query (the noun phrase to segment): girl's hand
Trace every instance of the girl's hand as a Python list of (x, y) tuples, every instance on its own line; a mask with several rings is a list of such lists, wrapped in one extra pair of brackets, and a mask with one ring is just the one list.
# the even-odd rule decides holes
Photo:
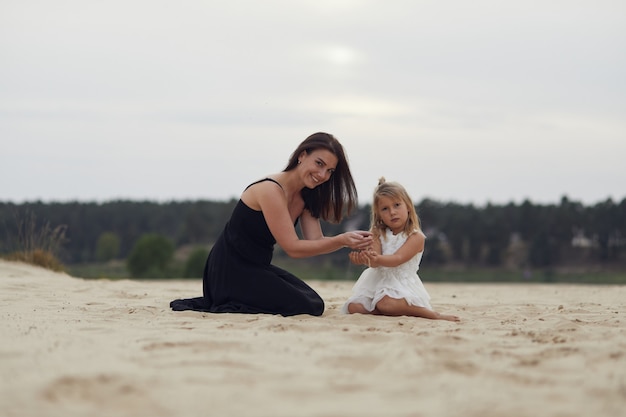
[(368, 250), (361, 251), (361, 253), (365, 261), (365, 265), (369, 267), (373, 267), (374, 268), (380, 266), (379, 263), (379, 254), (373, 250), (372, 249), (368, 249)]
[(372, 245), (373, 240), (371, 232), (357, 230), (343, 233), (343, 237), (345, 241), (345, 246), (346, 246), (353, 250), (362, 250), (368, 248)]
[(378, 263), (378, 255), (375, 251), (368, 247), (367, 249), (359, 251), (354, 251), (349, 254), (349, 257), (352, 263), (359, 265), (364, 265), (370, 267), (375, 267), (379, 266)]
[(349, 256), (350, 260), (353, 264), (360, 265), (367, 265), (368, 263), (366, 255), (363, 253), (366, 251), (354, 251), (349, 253)]

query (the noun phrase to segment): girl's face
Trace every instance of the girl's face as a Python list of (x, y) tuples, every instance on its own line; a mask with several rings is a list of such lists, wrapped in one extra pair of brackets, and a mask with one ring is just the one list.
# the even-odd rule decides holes
[(299, 158), (300, 162), (299, 167), (301, 171), (303, 180), (307, 188), (312, 189), (329, 180), (332, 174), (335, 170), (339, 159), (331, 152), (325, 149), (317, 149), (308, 154), (305, 151)]
[(403, 231), (409, 215), (407, 206), (403, 200), (385, 196), (381, 196), (378, 200), (377, 205), (377, 211), (380, 218), (387, 227), (395, 234)]

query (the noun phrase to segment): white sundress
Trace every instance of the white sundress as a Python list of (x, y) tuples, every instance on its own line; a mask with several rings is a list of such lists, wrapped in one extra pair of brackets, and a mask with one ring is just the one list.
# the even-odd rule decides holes
[[(432, 309), (429, 295), (417, 273), (423, 252), (419, 252), (412, 258), (406, 262), (395, 267), (372, 267), (364, 270), (353, 287), (352, 294), (341, 309), (342, 313), (348, 314), (348, 303), (360, 303), (370, 312), (374, 310), (376, 305), (385, 295), (395, 299), (404, 299), (411, 305)], [(391, 230), (387, 228), (385, 237), (381, 237), (382, 255), (394, 254), (407, 240), (408, 236), (404, 231), (395, 236)]]

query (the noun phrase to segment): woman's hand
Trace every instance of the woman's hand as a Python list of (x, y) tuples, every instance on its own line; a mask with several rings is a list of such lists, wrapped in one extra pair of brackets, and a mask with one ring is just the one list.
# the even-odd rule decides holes
[(353, 250), (361, 250), (369, 248), (372, 244), (373, 240), (371, 232), (357, 230), (343, 233), (342, 235), (345, 241), (344, 246), (348, 247)]

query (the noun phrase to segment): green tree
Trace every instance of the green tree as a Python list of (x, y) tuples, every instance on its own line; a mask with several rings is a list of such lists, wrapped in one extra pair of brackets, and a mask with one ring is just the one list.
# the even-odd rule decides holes
[(204, 267), (209, 253), (207, 249), (203, 248), (198, 248), (191, 252), (186, 262), (183, 273), (183, 278), (194, 278), (201, 277), (203, 274)]
[(173, 258), (175, 249), (173, 244), (167, 237), (157, 234), (146, 234), (141, 237), (134, 246), (127, 260), (127, 267), (132, 276), (138, 278), (145, 278), (149, 277), (156, 278), (161, 278), (166, 276), (168, 266)]
[(103, 232), (99, 237), (96, 246), (96, 256), (97, 260), (101, 262), (106, 262), (118, 258), (120, 253), (120, 240), (119, 236), (115, 233), (111, 232)]

